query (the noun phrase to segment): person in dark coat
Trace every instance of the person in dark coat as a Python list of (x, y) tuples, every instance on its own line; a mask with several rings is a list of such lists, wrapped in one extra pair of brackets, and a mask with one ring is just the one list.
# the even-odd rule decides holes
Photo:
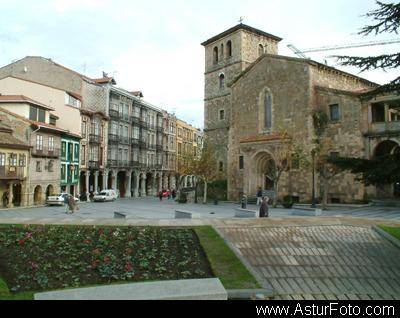
[(260, 218), (269, 217), (269, 210), (268, 203), (269, 199), (268, 197), (264, 197), (263, 196), (262, 201), (259, 211), (259, 216)]
[(263, 196), (262, 192), (262, 188), (260, 186), (257, 191), (257, 205), (258, 205), (262, 203), (262, 194)]
[(176, 191), (174, 188), (172, 191), (172, 197), (174, 201), (176, 197)]
[(164, 190), (160, 190), (162, 191), (159, 191), (158, 197), (159, 195), (159, 200), (162, 201), (163, 195)]

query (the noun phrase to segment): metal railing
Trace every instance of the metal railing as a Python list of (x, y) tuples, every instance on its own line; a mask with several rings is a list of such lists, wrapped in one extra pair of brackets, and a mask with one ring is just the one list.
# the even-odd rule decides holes
[(44, 147), (41, 149), (34, 148), (30, 151), (33, 156), (46, 157), (58, 158), (60, 155), (60, 149), (58, 148), (52, 148)]
[(119, 112), (118, 110), (110, 109), (109, 112), (110, 117), (119, 118), (120, 116), (119, 117)]
[(24, 174), (24, 167), (14, 166), (4, 165), (6, 166), (0, 166), (0, 179), (22, 179), (26, 177)]
[(140, 142), (140, 139), (136, 138), (131, 138), (131, 144), (134, 145), (139, 146)]
[(118, 143), (119, 141), (119, 136), (114, 134), (110, 134), (108, 135), (109, 139), (109, 143)]
[(90, 134), (89, 137), (89, 141), (92, 143), (102, 143), (103, 139), (101, 135), (94, 134)]
[(98, 169), (99, 169), (101, 165), (100, 161), (89, 161), (89, 168)]

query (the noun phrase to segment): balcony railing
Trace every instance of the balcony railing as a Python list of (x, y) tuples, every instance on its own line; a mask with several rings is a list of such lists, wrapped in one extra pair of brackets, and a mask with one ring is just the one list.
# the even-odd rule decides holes
[(386, 135), (392, 133), (397, 133), (397, 135), (400, 131), (400, 121), (394, 121), (390, 122), (382, 122), (370, 123), (368, 126), (368, 131), (365, 135)]
[(109, 112), (110, 117), (119, 118), (120, 116), (119, 117), (119, 112), (118, 110), (110, 109)]
[(130, 161), (130, 166), (133, 167), (139, 167), (140, 166), (140, 162), (138, 161)]
[(139, 143), (139, 147), (142, 149), (147, 149), (147, 143), (144, 141), (140, 140)]
[(148, 147), (149, 150), (156, 150), (156, 145), (154, 144), (149, 144)]
[(90, 133), (89, 141), (92, 143), (98, 143), (98, 144), (102, 143), (103, 138), (102, 137), (101, 135), (91, 134)]
[(140, 124), (140, 117), (135, 116), (131, 116), (131, 123), (134, 124)]
[(140, 126), (144, 129), (148, 129), (148, 125), (149, 126), (147, 122), (141, 119), (140, 122)]
[(159, 151), (163, 151), (163, 146), (161, 144), (157, 144), (156, 146), (156, 150)]
[(131, 116), (128, 114), (122, 113), (124, 114), (120, 114), (120, 119), (124, 120), (125, 121), (130, 123), (131, 121)]
[(33, 148), (31, 152), (33, 156), (39, 157), (43, 157), (58, 158), (60, 155), (60, 149), (56, 148), (52, 148), (44, 147), (41, 149)]
[(100, 161), (89, 161), (89, 168), (95, 169), (99, 169), (101, 165)]
[(5, 179), (9, 180), (16, 179), (20, 180), (25, 178), (24, 171), (24, 167), (20, 167), (14, 166), (4, 165), (6, 166), (0, 166), (0, 179)]
[(161, 126), (156, 126), (157, 133), (158, 132), (163, 132), (163, 127)]
[(109, 134), (109, 143), (119, 143), (119, 136), (114, 134)]
[(119, 142), (125, 144), (130, 144), (131, 142), (130, 138), (125, 136), (121, 136), (123, 137), (119, 137)]
[(135, 146), (139, 146), (140, 142), (141, 141), (137, 138), (131, 138), (131, 144)]
[(118, 167), (118, 160), (108, 159), (107, 162), (108, 167)]

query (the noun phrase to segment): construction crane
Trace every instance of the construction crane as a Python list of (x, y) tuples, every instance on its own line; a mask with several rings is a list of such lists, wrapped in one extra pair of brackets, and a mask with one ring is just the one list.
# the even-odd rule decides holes
[(391, 39), (393, 40), (375, 41), (365, 42), (359, 43), (347, 44), (343, 45), (327, 46), (320, 47), (301, 50), (291, 44), (290, 44), (286, 46), (290, 49), (298, 56), (305, 59), (310, 59), (303, 53), (320, 52), (334, 50), (338, 50), (350, 48), (354, 48), (372, 46), (387, 45), (391, 44), (400, 43), (400, 39)]

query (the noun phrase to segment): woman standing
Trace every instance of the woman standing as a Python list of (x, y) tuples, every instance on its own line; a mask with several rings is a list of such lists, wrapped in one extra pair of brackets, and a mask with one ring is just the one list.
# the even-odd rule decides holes
[(259, 212), (259, 216), (260, 218), (269, 217), (269, 209), (268, 204), (269, 198), (267, 197), (263, 197)]

